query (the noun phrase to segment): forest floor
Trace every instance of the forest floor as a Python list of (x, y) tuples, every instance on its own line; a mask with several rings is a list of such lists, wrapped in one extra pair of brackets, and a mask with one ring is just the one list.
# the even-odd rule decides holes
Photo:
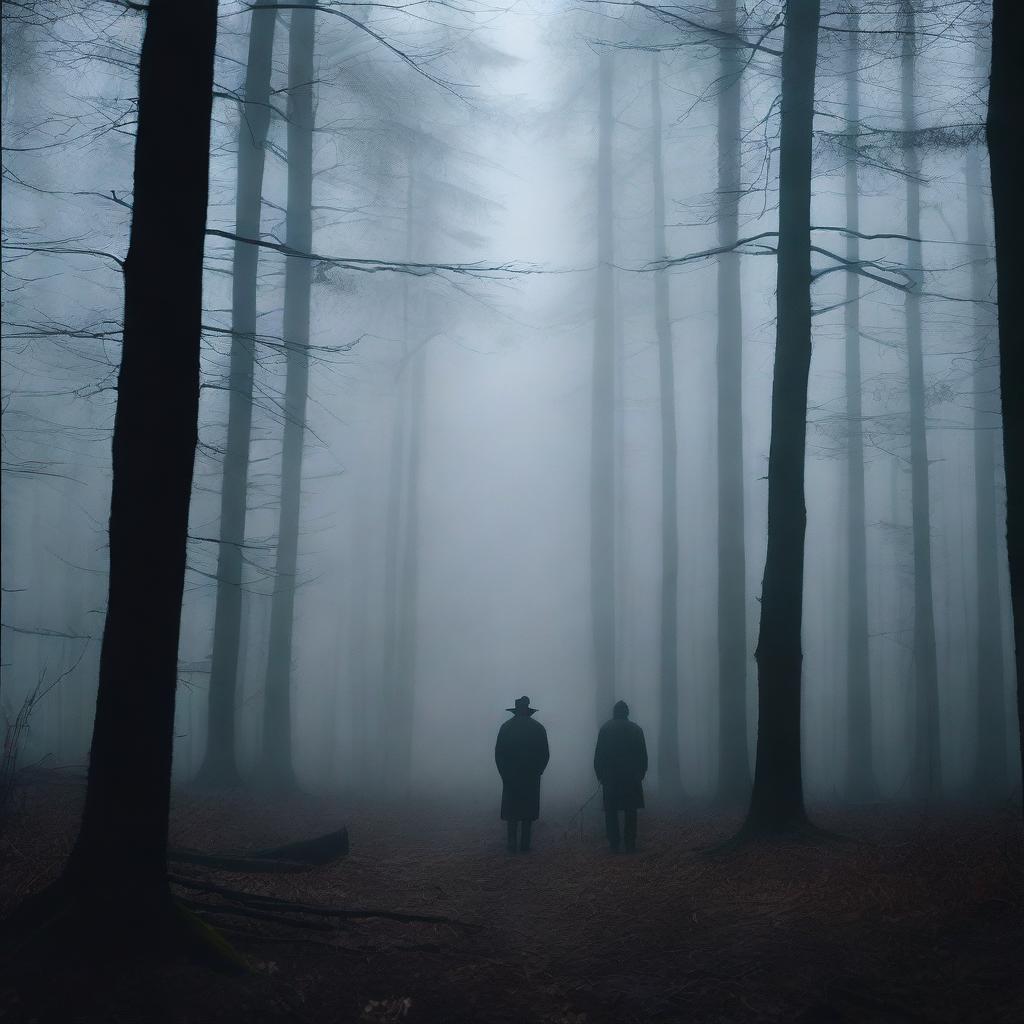
[[(732, 835), (736, 820), (706, 811), (674, 816), (642, 811), (639, 852), (612, 856), (603, 846), (596, 814), (546, 808), (529, 855), (507, 855), (495, 809), (419, 805), (407, 811), (310, 796), (281, 801), (179, 791), (175, 795), (171, 827), (175, 844), (210, 850), (259, 848), (350, 826), (352, 848), (348, 858), (301, 874), (245, 875), (180, 866), (179, 876), (315, 904), (445, 916), (450, 924), (304, 917), (308, 929), (215, 911), (228, 903), (206, 894), (208, 920), (220, 926), (253, 967), (248, 976), (226, 976), (189, 963), (6, 968), (0, 1021), (141, 1024), (467, 1022), (522, 1024), (602, 1024), (606, 1022), (791, 1022), (795, 1024), (1024, 1021), (1024, 829), (1013, 808), (989, 815), (958, 811), (932, 817), (905, 807), (816, 812), (815, 819), (843, 839), (809, 843), (769, 843), (709, 854), (700, 849)], [(63, 783), (32, 786), (0, 841), (0, 915), (55, 875), (72, 844), (82, 787)]]

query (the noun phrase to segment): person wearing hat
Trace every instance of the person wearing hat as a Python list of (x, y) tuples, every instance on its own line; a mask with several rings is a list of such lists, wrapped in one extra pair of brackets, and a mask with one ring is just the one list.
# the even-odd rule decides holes
[(495, 749), (495, 762), (503, 784), (501, 808), (501, 819), (507, 822), (507, 839), (509, 852), (516, 852), (517, 848), (521, 853), (530, 850), (531, 823), (539, 817), (540, 778), (550, 758), (546, 729), (532, 717), (537, 709), (530, 707), (530, 697), (524, 696), (515, 700), (514, 707), (506, 709), (514, 715), (499, 728)]
[(629, 706), (621, 700), (614, 705), (612, 718), (600, 728), (594, 759), (595, 772), (603, 788), (603, 798), (608, 842), (613, 852), (618, 852), (620, 845), (619, 812), (623, 813), (625, 852), (635, 851), (637, 828), (637, 809), (645, 807), (642, 783), (648, 768), (648, 757), (643, 729), (629, 720)]

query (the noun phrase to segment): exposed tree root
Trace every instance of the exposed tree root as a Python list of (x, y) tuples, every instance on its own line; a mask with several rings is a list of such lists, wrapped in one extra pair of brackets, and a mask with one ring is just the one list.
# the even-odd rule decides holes
[(194, 864), (229, 871), (245, 873), (296, 873), (332, 863), (349, 853), (349, 840), (347, 827), (334, 832), (277, 847), (249, 852), (218, 854), (209, 854), (187, 848), (171, 848), (168, 852), (168, 859), (173, 862)]
[[(212, 883), (173, 875), (169, 877), (172, 884), (196, 891), (217, 895), (241, 904), (246, 908), (259, 910), (264, 913), (275, 910), (286, 913), (343, 919), (381, 919), (407, 923), (423, 923), (446, 924), (468, 929), (476, 929), (480, 926), (439, 915), (406, 913), (376, 909), (346, 908), (314, 905), (232, 889)], [(296, 923), (304, 927), (308, 925), (279, 915), (267, 919), (285, 923)], [(201, 904), (197, 905), (213, 912), (221, 910), (228, 912), (230, 908)]]
[(174, 850), (169, 852), (169, 860), (176, 863), (190, 864), (230, 872), (249, 874), (293, 874), (309, 871), (314, 866), (303, 862), (256, 859), (203, 854), (196, 851)]
[(182, 904), (198, 914), (215, 914), (250, 918), (310, 930), (322, 932), (334, 932), (338, 929), (333, 925), (318, 921), (308, 921), (269, 912), (246, 906), (228, 904), (210, 905), (194, 900), (184, 899)]
[(35, 960), (94, 960), (147, 957), (159, 959), (187, 958), (227, 973), (247, 973), (247, 962), (224, 938), (163, 887), (152, 891), (123, 894), (112, 890), (108, 892), (62, 878), (24, 902), (5, 924), (2, 947), (10, 959)]

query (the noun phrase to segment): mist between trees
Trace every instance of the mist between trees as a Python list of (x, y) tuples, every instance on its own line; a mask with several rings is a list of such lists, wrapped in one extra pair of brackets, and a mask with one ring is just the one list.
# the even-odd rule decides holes
[[(199, 414), (177, 676), (173, 770), (179, 782), (495, 798), (494, 733), (515, 696), (529, 694), (552, 741), (544, 794), (576, 806), (592, 793), (591, 745), (615, 698), (626, 698), (652, 749), (652, 783), (662, 800), (747, 801), (757, 756), (774, 791), (760, 796), (777, 820), (802, 815), (801, 783), (809, 801), (1004, 800), (1020, 786), (1002, 455), (993, 231), (985, 133), (991, 27), (987, 3), (902, 0), (692, 4), (554, 2), (348, 5), (219, 4), (204, 271)], [(107, 529), (138, 92), (137, 65), (145, 18), (133, 5), (67, 1), (4, 5), (3, 711), (12, 729), (23, 707), (18, 763), (84, 766), (91, 742), (108, 583)], [(801, 494), (778, 491), (776, 548), (768, 541), (769, 449), (774, 439), (783, 484), (805, 472), (806, 540), (800, 581)], [(171, 318), (181, 297), (170, 287), (147, 298)], [(800, 374), (808, 357), (805, 454)], [(152, 551), (168, 541), (153, 523)]]

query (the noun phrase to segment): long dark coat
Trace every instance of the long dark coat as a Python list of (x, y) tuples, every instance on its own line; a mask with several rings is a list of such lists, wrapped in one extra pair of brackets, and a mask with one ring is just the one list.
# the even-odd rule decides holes
[(502, 725), (498, 733), (495, 749), (495, 762), (503, 783), (501, 810), (501, 819), (506, 821), (535, 820), (539, 817), (540, 778), (550, 758), (546, 731), (540, 723), (525, 715), (516, 714)]
[(595, 772), (603, 788), (604, 809), (611, 811), (636, 809), (644, 807), (644, 799), (642, 781), (648, 769), (648, 757), (643, 730), (639, 726), (625, 718), (612, 718), (600, 728), (594, 758)]

